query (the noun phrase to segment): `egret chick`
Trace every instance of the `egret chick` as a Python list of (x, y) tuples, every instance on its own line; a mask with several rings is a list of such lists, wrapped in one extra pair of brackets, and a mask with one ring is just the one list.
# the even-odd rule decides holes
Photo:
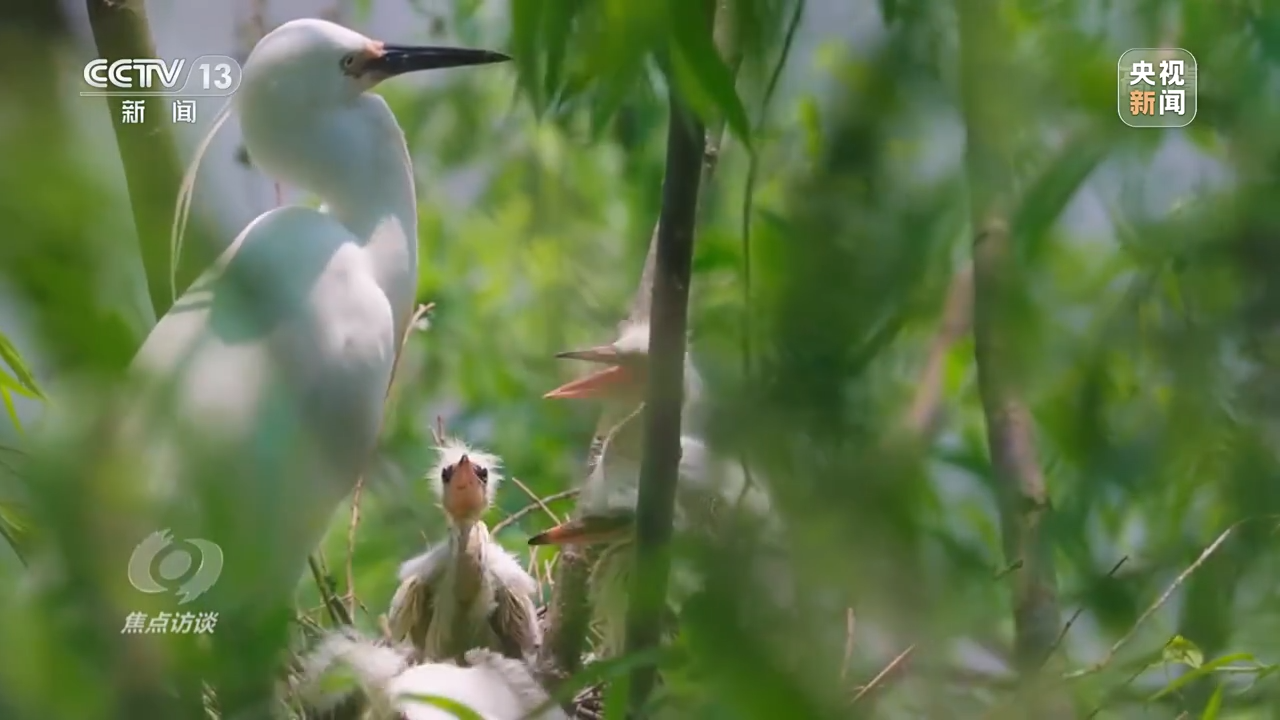
[[(597, 649), (601, 657), (614, 657), (623, 650), (630, 577), (634, 561), (633, 542), (644, 428), (641, 410), (645, 397), (648, 379), (649, 324), (643, 321), (625, 326), (613, 344), (559, 353), (556, 357), (604, 364), (604, 368), (552, 390), (543, 397), (551, 399), (600, 399), (606, 403), (605, 416), (616, 423), (606, 440), (599, 463), (584, 484), (580, 494), (578, 516), (529, 539), (529, 545), (596, 545), (601, 551), (590, 572), (589, 588), (594, 624), (600, 637)], [(699, 439), (686, 432), (682, 435), (676, 515), (676, 528), (709, 530), (724, 518), (725, 509), (741, 508), (767, 526), (775, 522), (768, 495), (760, 486), (749, 484), (740, 469), (716, 459)], [(686, 352), (685, 363), (685, 415), (698, 411), (702, 384)], [(686, 588), (694, 579), (680, 576)]]
[(449, 525), (448, 539), (402, 565), (399, 575), (401, 583), (392, 600), (388, 616), (393, 639), (411, 643), (421, 660), (459, 659), (471, 648), (487, 648), (517, 659), (531, 656), (541, 640), (533, 598), (539, 592), (537, 583), (510, 553), (492, 539), (482, 517), (491, 505), (501, 478), (501, 459), (454, 439), (446, 439), (438, 449), (439, 459), (427, 477), (440, 500)]
[[(322, 713), (348, 704), (354, 694), (360, 697), (366, 710), (363, 720), (452, 720), (459, 716), (445, 707), (430, 704), (430, 699), (465, 706), (486, 720), (569, 720), (563, 710), (552, 702), (546, 692), (535, 680), (524, 663), (481, 649), (472, 650), (465, 654), (466, 668), (450, 663), (415, 664), (405, 649), (382, 646), (348, 631), (327, 636), (306, 661), (298, 686), (299, 693), (310, 708)], [(344, 676), (358, 687), (338, 682)]]

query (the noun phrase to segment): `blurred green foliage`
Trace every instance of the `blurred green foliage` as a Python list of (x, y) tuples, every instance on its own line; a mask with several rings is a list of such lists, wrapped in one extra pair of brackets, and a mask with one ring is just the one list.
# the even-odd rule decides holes
[[(320, 552), (337, 596), (355, 595), (357, 626), (376, 633), (400, 562), (441, 537), (442, 519), (424, 482), (434, 423), (503, 455), (510, 475), (541, 497), (576, 484), (595, 420), (593, 409), (540, 399), (569, 373), (551, 358), (554, 351), (608, 340), (631, 300), (659, 204), (668, 81), (706, 118), (723, 118), (732, 137), (706, 199), (694, 266), (693, 350), (710, 389), (709, 441), (724, 454), (745, 457), (789, 518), (803, 603), (793, 614), (743, 623), (738, 565), (713, 554), (705, 589), (685, 609), (658, 703), (672, 717), (1022, 717), (1009, 707), (1011, 611), (1001, 536), (970, 340), (936, 345), (947, 289), (968, 258), (969, 243), (954, 9), (948, 3), (890, 0), (852, 12), (812, 0), (776, 105), (757, 117), (795, 0), (728, 1), (740, 73), (716, 52), (701, 3), (555, 0), (456, 1), (450, 12), (426, 11), (406, 35), (509, 48), (518, 61), (514, 74), (462, 75), (419, 92), (389, 84), (382, 90), (404, 126), (422, 184), (419, 300), (436, 306), (404, 357), (380, 455), (359, 497), (358, 525), (342, 510)], [(1060, 647), (1078, 717), (1273, 718), (1280, 707), (1280, 565), (1273, 519), (1280, 514), (1278, 301), (1280, 162), (1280, 5), (1247, 0), (1003, 1), (994, 5), (1015, 40), (1007, 50), (1019, 76), (987, 79), (1021, 98), (1014, 129), (1017, 352), (1025, 366), (1041, 466), (1049, 481), (1063, 628)], [(49, 90), (72, 45), (51, 24), (28, 32), (0, 31), (0, 284), (38, 337), (25, 349), (0, 336), (0, 396), (16, 429), (12, 396), (52, 397), (88, 417), (98, 392), (113, 384), (142, 337), (109, 298), (111, 257), (137, 252), (134, 240), (93, 232), (110, 193), (74, 120), (88, 109)], [(0, 563), (0, 718), (121, 718), (122, 670), (160, 675), (173, 658), (85, 628), (147, 605), (128, 593), (124, 571), (46, 552), (30, 569)], [(103, 503), (19, 470), (26, 435), (8, 433), (0, 450), (0, 536), (24, 550), (34, 537), (51, 553), (95, 552), (95, 540), (129, 528), (127, 503)], [(1184, 130), (1129, 130), (1114, 116), (1112, 63), (1128, 47), (1184, 46), (1199, 59), (1201, 114)], [(902, 443), (903, 416), (927, 384), (927, 357), (938, 351), (938, 426)], [(499, 535), (513, 551), (553, 521), (537, 509)], [(309, 627), (328, 624), (316, 583), (304, 578), (298, 603)], [(494, 522), (534, 502), (515, 481), (502, 488)], [(91, 472), (88, 449), (55, 447), (59, 472)], [(912, 657), (850, 705), (849, 700), (909, 645)], [(743, 203), (749, 157), (758, 164), (752, 202)], [(750, 377), (741, 370), (744, 331), (756, 356)], [(865, 21), (869, 27), (823, 27), (830, 17)], [(1237, 528), (1210, 556), (1201, 553), (1229, 527)], [(531, 558), (545, 579), (550, 555)], [(752, 264), (747, 304), (744, 251)]]

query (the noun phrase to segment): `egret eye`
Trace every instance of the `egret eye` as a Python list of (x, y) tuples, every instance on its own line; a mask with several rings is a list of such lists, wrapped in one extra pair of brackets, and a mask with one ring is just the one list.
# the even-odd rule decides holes
[(482, 466), (476, 466), (476, 474), (479, 479), (482, 483), (487, 484), (489, 473), (488, 469)]
[(441, 470), (441, 477), (442, 483), (447, 484), (450, 482), (454, 467), (451, 465), (446, 467)]
[(350, 53), (342, 57), (341, 66), (344, 71), (349, 71), (354, 67), (357, 59), (357, 53)]

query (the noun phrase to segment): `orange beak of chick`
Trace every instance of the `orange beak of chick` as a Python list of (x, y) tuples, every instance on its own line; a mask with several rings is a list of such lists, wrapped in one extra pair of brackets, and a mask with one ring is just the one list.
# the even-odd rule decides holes
[(444, 482), (442, 502), (445, 511), (454, 521), (474, 521), (479, 519), (488, 506), (488, 498), (486, 484), (477, 474), (475, 465), (464, 455), (452, 468)]
[(555, 357), (562, 359), (574, 359), (606, 365), (603, 369), (567, 383), (547, 393), (543, 397), (547, 399), (595, 399), (609, 395), (617, 388), (633, 381), (635, 376), (631, 369), (621, 363), (617, 350), (612, 346), (599, 346), (599, 347), (558, 353)]

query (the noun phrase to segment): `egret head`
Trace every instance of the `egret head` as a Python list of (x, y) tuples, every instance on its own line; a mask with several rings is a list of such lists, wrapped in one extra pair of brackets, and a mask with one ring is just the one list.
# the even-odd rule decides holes
[(466, 528), (478, 521), (490, 506), (501, 478), (500, 472), (501, 461), (498, 457), (471, 447), (456, 439), (446, 439), (438, 449), (439, 457), (429, 476), (443, 508), (450, 521), (455, 527)]
[[(610, 344), (591, 348), (557, 353), (556, 358), (581, 360), (603, 365), (603, 368), (584, 377), (569, 382), (545, 394), (544, 399), (608, 399), (624, 404), (632, 405), (643, 402), (647, 386), (649, 363), (649, 339), (650, 327), (647, 322), (636, 322), (624, 327), (617, 340)], [(694, 401), (701, 392), (701, 380), (686, 353), (684, 374), (686, 403)]]
[(380, 195), (381, 181), (392, 171), (403, 176), (395, 179), (409, 191), (403, 201), (412, 201), (412, 185), (407, 173), (408, 160), (402, 133), (384, 100), (366, 92), (385, 79), (415, 71), (502, 62), (511, 59), (501, 53), (476, 49), (386, 44), (331, 22), (315, 19), (299, 19), (283, 24), (260, 39), (244, 64), (241, 86), (233, 97), (249, 156), (258, 167), (277, 180), (315, 192), (334, 205), (344, 196)]
[(328, 21), (306, 18), (284, 23), (263, 37), (254, 48), (245, 62), (240, 95), (247, 98), (269, 92), (281, 107), (288, 105), (292, 110), (313, 112), (352, 101), (360, 94), (388, 78), (414, 71), (496, 63), (510, 60), (508, 56), (487, 50), (428, 46), (393, 45), (369, 38), (355, 31)]

